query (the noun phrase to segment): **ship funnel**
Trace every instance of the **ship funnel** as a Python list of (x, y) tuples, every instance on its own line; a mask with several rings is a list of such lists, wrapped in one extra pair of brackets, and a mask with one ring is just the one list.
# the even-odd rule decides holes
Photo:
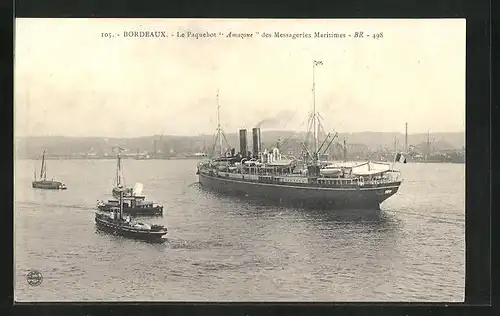
[(261, 151), (261, 137), (260, 128), (254, 128), (252, 129), (253, 139), (253, 156), (254, 158), (258, 158)]
[(240, 129), (239, 132), (240, 150), (240, 154), (244, 157), (246, 157), (248, 152), (247, 134), (247, 130), (245, 129)]

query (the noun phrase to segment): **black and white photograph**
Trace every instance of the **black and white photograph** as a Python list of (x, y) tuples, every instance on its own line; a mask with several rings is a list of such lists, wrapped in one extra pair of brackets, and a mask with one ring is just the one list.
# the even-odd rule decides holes
[(14, 29), (14, 302), (464, 302), (465, 291), (466, 19), (168, 19), (16, 18)]

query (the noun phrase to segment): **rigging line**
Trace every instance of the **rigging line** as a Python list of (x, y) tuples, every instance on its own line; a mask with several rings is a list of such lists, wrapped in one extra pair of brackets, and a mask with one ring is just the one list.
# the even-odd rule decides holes
[[(296, 133), (292, 133), (289, 137), (282, 141), (284, 142), (279, 146), (282, 148), (286, 145), (291, 138), (295, 136)], [(306, 121), (306, 119), (304, 119), (298, 128), (299, 130)]]
[(310, 119), (310, 115), (308, 115), (308, 117), (304, 119), (300, 125), (299, 125), (297, 129), (300, 129), (305, 123), (310, 121), (311, 117)]
[(291, 121), (297, 113), (299, 109), (299, 105), (298, 105), (293, 113), (285, 124), (283, 128), (287, 128), (286, 127)]
[[(295, 110), (289, 119), (285, 124), (283, 128), (287, 128), (286, 127), (295, 116), (297, 113), (300, 107), (300, 105), (297, 105), (296, 109)], [(304, 122), (303, 122), (299, 128), (303, 125)]]
[(318, 153), (321, 152), (322, 149), (324, 145), (325, 145), (329, 138), (331, 134), (332, 133), (328, 133), (326, 137), (322, 143), (318, 150)]
[(310, 131), (314, 129), (314, 116), (312, 113), (309, 118), (306, 134), (306, 143), (309, 144), (314, 141), (314, 134)]
[[(307, 148), (314, 140), (313, 134), (311, 132), (312, 127), (314, 123), (313, 120), (313, 116), (314, 115), (310, 114), (308, 120), (308, 121), (307, 129), (304, 141), (304, 144)], [(310, 154), (308, 150), (308, 155), (310, 155)]]
[(214, 138), (213, 145), (212, 144), (212, 149), (211, 153), (212, 157), (215, 157), (215, 150), (217, 145), (218, 137), (219, 137), (218, 133), (216, 133), (213, 138)]
[[(286, 139), (285, 139), (283, 143), (280, 147), (282, 147), (294, 136), (295, 136), (296, 133), (294, 133), (291, 135)], [(299, 129), (307, 122), (305, 121), (310, 121), (310, 114), (309, 117), (304, 119), (297, 129)]]
[(335, 139), (337, 138), (338, 134), (339, 133), (336, 133), (328, 144), (324, 151), (323, 151), (322, 155), (324, 155), (330, 147)]
[(301, 142), (299, 143), (303, 146), (302, 153), (304, 153), (309, 157), (312, 159), (312, 155), (311, 154), (306, 146), (307, 145), (303, 142)]
[(228, 141), (224, 132), (221, 130), (221, 134), (223, 138), (226, 143), (227, 146), (231, 148), (231, 146)]

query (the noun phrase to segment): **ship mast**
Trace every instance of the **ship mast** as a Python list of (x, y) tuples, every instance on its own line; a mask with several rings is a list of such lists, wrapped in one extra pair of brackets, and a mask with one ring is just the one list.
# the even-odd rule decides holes
[(315, 67), (318, 66), (323, 65), (323, 62), (314, 60), (313, 63), (313, 82), (312, 86), (313, 96), (313, 112), (312, 116), (313, 124), (313, 154), (314, 152), (313, 161), (317, 163), (318, 157), (318, 139), (317, 122), (316, 104), (315, 100), (316, 98), (315, 91), (316, 93), (315, 84)]
[(220, 148), (220, 156), (222, 157), (225, 155), (223, 147), (223, 139), (229, 148), (230, 147), (225, 135), (221, 126), (220, 114), (219, 93), (219, 89), (217, 89), (217, 128), (217, 132), (214, 138), (215, 138), (212, 149), (212, 155), (216, 154), (215, 153), (215, 151), (218, 141)]
[(216, 95), (217, 103), (217, 136), (219, 141), (220, 151), (220, 155), (222, 156), (224, 155), (223, 151), (222, 132), (220, 121), (220, 110), (219, 93), (219, 89), (217, 89), (217, 97)]

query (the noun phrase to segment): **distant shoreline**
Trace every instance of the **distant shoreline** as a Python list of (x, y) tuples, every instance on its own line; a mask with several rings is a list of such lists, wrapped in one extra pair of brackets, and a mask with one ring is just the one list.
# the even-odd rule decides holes
[[(199, 160), (208, 159), (208, 157), (182, 157), (160, 158), (156, 158), (138, 159), (131, 157), (124, 157), (124, 159), (131, 160), (138, 160), (142, 161), (147, 160), (151, 161), (152, 160)], [(77, 158), (67, 157), (69, 158), (63, 157), (46, 157), (46, 160), (86, 160), (84, 161), (91, 160), (116, 160), (116, 157), (91, 158), (83, 158), (79, 157)], [(466, 164), (466, 161), (447, 161), (449, 162), (441, 161), (408, 161), (407, 164)], [(38, 158), (17, 158), (17, 160), (31, 160), (38, 161)], [(354, 160), (354, 162), (363, 162), (367, 161), (366, 159), (364, 160)], [(380, 162), (374, 160), (372, 162)], [(386, 163), (388, 161), (383, 161)]]
[[(119, 136), (76, 136), (54, 135), (18, 135), (14, 137), (17, 139), (25, 139), (29, 138), (36, 139), (47, 139), (51, 138), (56, 139), (106, 139), (110, 141), (117, 140), (131, 140), (163, 137), (164, 138), (199, 138), (208, 137), (212, 138), (214, 135), (213, 131), (210, 133), (201, 133), (193, 135), (160, 134), (155, 134), (135, 136), (129, 136), (125, 137)], [(285, 129), (261, 128), (263, 135), (268, 133), (273, 134), (278, 133), (298, 135), (306, 134), (306, 131), (298, 131), (293, 129), (289, 130)], [(404, 131), (399, 132), (387, 131), (355, 131), (353, 132), (343, 132), (338, 135), (374, 134), (378, 134), (405, 135)], [(430, 131), (429, 135), (432, 136), (444, 134), (461, 134), (465, 135), (466, 131), (438, 131)], [(408, 132), (409, 137), (428, 135), (427, 131), (421, 132)], [(238, 135), (238, 128), (233, 132), (226, 133), (226, 135)]]
[[(15, 153), (16, 157), (35, 158), (41, 157), (41, 153), (45, 150), (47, 159), (80, 159), (89, 160), (116, 159), (116, 146), (123, 148), (122, 157), (126, 159), (137, 157), (141, 159), (201, 159), (197, 157), (187, 157), (197, 153), (206, 153), (214, 148), (214, 136), (174, 137), (166, 135), (156, 135), (151, 137), (125, 138), (118, 139), (104, 138), (75, 138), (55, 137), (15, 138)], [(350, 134), (338, 134), (336, 142), (328, 145), (328, 153), (331, 157), (335, 155), (343, 155), (342, 147), (345, 139), (348, 156), (359, 156), (364, 157), (371, 154), (387, 156), (387, 154), (396, 150), (413, 152), (422, 156), (426, 151), (430, 154), (448, 153), (454, 156), (460, 156), (465, 150), (465, 133), (435, 133), (418, 135), (409, 133), (407, 140), (404, 134), (398, 133), (387, 133), (365, 132)], [(302, 152), (303, 148), (301, 143), (306, 134), (300, 132), (270, 131), (263, 130), (261, 136), (261, 145), (262, 149), (281, 143), (280, 152), (297, 153)], [(226, 147), (231, 147), (239, 150), (240, 141), (238, 133), (227, 133), (226, 138)], [(251, 151), (253, 138), (251, 133), (247, 135), (247, 145)]]
[[(134, 157), (122, 157), (122, 159), (127, 160), (200, 160), (208, 158), (203, 156), (199, 157), (192, 157), (186, 156), (188, 157), (181, 157), (159, 158), (142, 158), (138, 159)], [(93, 158), (85, 157), (45, 157), (46, 160), (116, 160), (116, 157), (91, 157)], [(20, 158), (16, 158), (14, 159), (21, 160), (40, 160), (40, 158), (31, 157), (22, 157)]]

